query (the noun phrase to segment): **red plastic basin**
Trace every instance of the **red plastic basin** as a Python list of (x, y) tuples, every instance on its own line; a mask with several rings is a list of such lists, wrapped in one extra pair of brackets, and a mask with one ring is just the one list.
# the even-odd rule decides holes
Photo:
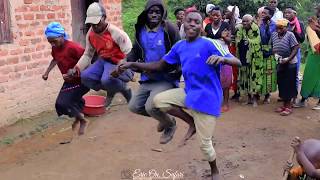
[(88, 116), (100, 116), (106, 113), (105, 103), (106, 99), (104, 96), (94, 95), (88, 95), (83, 97), (85, 101), (85, 105), (83, 109), (83, 113)]

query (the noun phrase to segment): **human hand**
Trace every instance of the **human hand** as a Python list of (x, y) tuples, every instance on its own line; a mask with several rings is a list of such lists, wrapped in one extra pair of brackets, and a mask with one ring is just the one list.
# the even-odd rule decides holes
[(211, 56), (210, 56), (206, 62), (207, 64), (212, 65), (217, 65), (225, 62), (225, 58), (220, 56), (213, 55)]
[(295, 137), (291, 143), (291, 146), (295, 151), (296, 152), (300, 151), (301, 141), (299, 137)]
[(130, 69), (132, 66), (133, 62), (124, 62), (120, 64), (119, 64), (117, 69), (119, 70), (117, 71), (123, 71), (127, 69)]

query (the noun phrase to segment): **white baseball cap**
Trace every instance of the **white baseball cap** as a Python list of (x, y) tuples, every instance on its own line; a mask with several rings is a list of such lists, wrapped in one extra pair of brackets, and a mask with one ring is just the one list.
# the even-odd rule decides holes
[(103, 6), (100, 4), (96, 2), (92, 3), (88, 8), (87, 11), (87, 15), (85, 23), (88, 24), (88, 23), (93, 24), (98, 24), (100, 21), (102, 17), (106, 15), (106, 12)]

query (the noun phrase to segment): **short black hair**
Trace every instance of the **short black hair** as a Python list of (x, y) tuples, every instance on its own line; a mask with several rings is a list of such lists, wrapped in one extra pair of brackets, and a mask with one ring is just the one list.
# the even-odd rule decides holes
[(295, 11), (296, 11), (296, 8), (293, 6), (286, 6), (285, 10), (286, 9), (291, 9)]
[(174, 12), (175, 17), (180, 11), (184, 11), (185, 10), (181, 8), (177, 8)]
[(210, 10), (212, 11), (216, 10), (214, 11), (220, 11), (222, 14), (221, 8), (219, 6), (215, 6)]
[(270, 15), (273, 16), (275, 12), (276, 11), (271, 8), (267, 6), (265, 7), (263, 8), (267, 10), (268, 10)]

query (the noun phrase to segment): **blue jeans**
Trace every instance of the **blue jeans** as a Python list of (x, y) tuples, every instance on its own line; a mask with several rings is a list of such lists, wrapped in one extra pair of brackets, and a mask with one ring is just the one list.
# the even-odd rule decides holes
[(127, 83), (123, 81), (118, 78), (113, 78), (110, 74), (112, 71), (116, 69), (117, 65), (115, 65), (101, 58), (99, 58), (95, 62), (82, 72), (81, 73), (81, 80), (83, 84), (89, 88), (94, 90), (97, 91), (102, 89), (107, 91), (108, 92), (108, 96), (111, 95), (111, 96), (119, 92), (123, 91), (127, 89)]

